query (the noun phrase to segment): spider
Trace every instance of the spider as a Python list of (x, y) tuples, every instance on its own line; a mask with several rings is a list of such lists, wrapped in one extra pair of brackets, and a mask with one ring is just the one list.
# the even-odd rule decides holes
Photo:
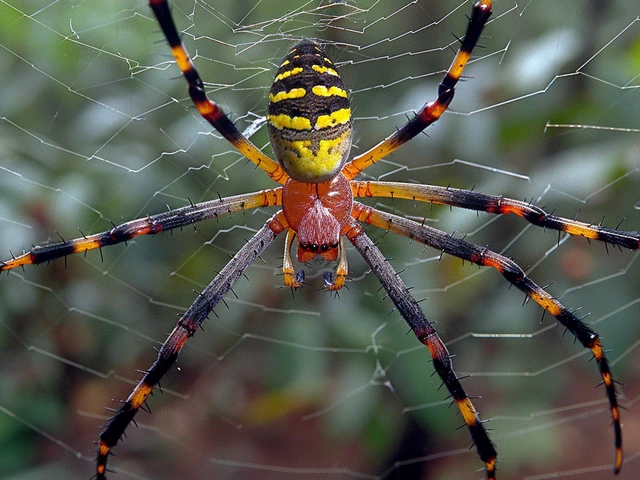
[(290, 253), (297, 239), (297, 259), (304, 264), (319, 257), (328, 262), (338, 262), (334, 274), (324, 275), (326, 289), (337, 292), (344, 286), (348, 273), (344, 238), (349, 240), (366, 261), (419, 341), (429, 349), (436, 371), (462, 415), (480, 459), (484, 462), (487, 478), (495, 478), (497, 453), (478, 414), (453, 369), (451, 355), (400, 277), (362, 228), (363, 223), (390, 231), (478, 265), (494, 267), (511, 283), (561, 322), (595, 358), (605, 387), (613, 420), (615, 451), (614, 472), (622, 467), (622, 437), (615, 383), (597, 333), (528, 277), (515, 262), (499, 254), (420, 223), (359, 203), (355, 198), (400, 198), (499, 214), (513, 213), (535, 225), (631, 249), (640, 249), (640, 235), (558, 217), (528, 203), (494, 195), (437, 186), (355, 180), (361, 172), (407, 142), (439, 119), (453, 99), (454, 89), (491, 13), (491, 0), (482, 0), (474, 4), (465, 36), (454, 59), (440, 85), (435, 100), (424, 105), (415, 116), (394, 133), (364, 153), (349, 159), (352, 123), (348, 94), (336, 69), (319, 43), (307, 39), (295, 45), (279, 67), (269, 97), (267, 123), (276, 162), (257, 149), (205, 93), (204, 85), (180, 39), (166, 0), (150, 0), (150, 4), (189, 87), (189, 93), (199, 113), (248, 159), (280, 185), (275, 188), (217, 199), (130, 221), (105, 232), (39, 247), (1, 263), (0, 272), (128, 241), (139, 235), (151, 235), (231, 213), (261, 207), (282, 207), (246, 243), (195, 300), (158, 351), (158, 357), (99, 435), (96, 478), (106, 478), (108, 456), (152, 391), (174, 363), (186, 340), (191, 337), (251, 263), (282, 233), (285, 237), (283, 268), (284, 285), (297, 290), (304, 281), (303, 271), (295, 272)]

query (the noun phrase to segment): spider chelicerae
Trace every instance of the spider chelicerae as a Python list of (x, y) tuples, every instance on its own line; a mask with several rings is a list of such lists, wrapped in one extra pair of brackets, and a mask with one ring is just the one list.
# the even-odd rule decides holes
[(297, 240), (297, 258), (303, 263), (319, 257), (327, 261), (338, 261), (334, 275), (325, 275), (325, 288), (336, 292), (343, 287), (348, 271), (344, 243), (347, 238), (367, 262), (416, 336), (430, 350), (435, 368), (460, 411), (490, 478), (494, 478), (497, 453), (475, 409), (453, 370), (449, 353), (407, 288), (388, 262), (362, 229), (361, 224), (367, 224), (408, 237), (444, 252), (483, 266), (492, 266), (567, 327), (596, 358), (605, 386), (613, 418), (616, 453), (615, 470), (622, 466), (620, 422), (614, 382), (598, 336), (569, 310), (538, 286), (512, 261), (484, 247), (477, 246), (422, 224), (358, 203), (354, 198), (376, 197), (409, 199), (418, 202), (434, 203), (498, 214), (513, 213), (536, 225), (633, 249), (639, 249), (639, 235), (557, 217), (525, 202), (470, 191), (434, 186), (355, 180), (360, 172), (396, 149), (439, 119), (452, 100), (455, 86), (491, 12), (491, 1), (482, 1), (474, 5), (467, 30), (458, 53), (440, 86), (436, 99), (423, 107), (416, 116), (389, 137), (369, 150), (350, 159), (351, 112), (347, 93), (334, 66), (318, 42), (304, 41), (295, 46), (281, 65), (270, 93), (268, 127), (277, 163), (267, 157), (244, 137), (214, 103), (206, 97), (202, 83), (181, 43), (166, 2), (151, 0), (151, 5), (181, 70), (189, 84), (189, 92), (197, 109), (229, 142), (281, 186), (269, 190), (227, 197), (193, 205), (125, 223), (109, 231), (42, 247), (2, 263), (0, 270), (9, 270), (20, 266), (45, 262), (68, 255), (127, 241), (137, 236), (157, 233), (189, 225), (224, 214), (260, 207), (283, 207), (246, 244), (199, 295), (159, 351), (158, 358), (100, 435), (97, 471), (98, 478), (105, 478), (108, 455), (158, 382), (173, 364), (181, 348), (249, 265), (281, 234), (285, 235), (284, 284), (295, 289), (304, 281), (303, 273), (294, 271), (290, 253)]

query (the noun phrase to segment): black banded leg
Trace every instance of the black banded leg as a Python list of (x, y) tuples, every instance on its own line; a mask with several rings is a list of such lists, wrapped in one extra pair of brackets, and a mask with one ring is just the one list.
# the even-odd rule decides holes
[(618, 473), (622, 466), (622, 439), (620, 415), (615, 385), (610, 368), (598, 335), (560, 302), (530, 279), (514, 261), (487, 248), (464, 241), (432, 227), (355, 202), (353, 212), (354, 218), (361, 222), (376, 226), (410, 238), (443, 252), (481, 266), (494, 267), (513, 285), (551, 314), (574, 335), (583, 346), (591, 351), (596, 359), (606, 392), (613, 421), (615, 453), (614, 472)]
[(578, 221), (549, 214), (539, 207), (529, 203), (496, 195), (491, 195), (469, 190), (438, 186), (375, 181), (352, 181), (351, 185), (354, 196), (359, 198), (372, 197), (400, 198), (409, 200), (446, 205), (500, 215), (505, 214), (514, 214), (537, 226), (600, 241), (632, 250), (640, 249), (640, 233), (633, 231), (624, 231)]
[(157, 359), (112, 418), (111, 417), (99, 437), (96, 476), (98, 480), (106, 480), (107, 462), (111, 450), (123, 436), (127, 427), (156, 385), (172, 366), (185, 343), (197, 330), (230, 288), (249, 266), (285, 228), (277, 219), (283, 216), (280, 214), (274, 217), (249, 240), (200, 294), (179, 321), (159, 350)]
[(149, 3), (171, 48), (172, 53), (184, 77), (188, 83), (189, 94), (199, 113), (229, 142), (258, 167), (265, 171), (273, 180), (281, 184), (285, 183), (288, 176), (279, 164), (265, 155), (248, 139), (242, 134), (228, 117), (223, 112), (218, 105), (207, 97), (203, 83), (189, 55), (181, 41), (168, 4), (166, 0), (150, 0)]
[(357, 156), (343, 168), (342, 173), (350, 180), (354, 179), (359, 173), (416, 136), (430, 125), (437, 121), (446, 110), (453, 98), (455, 86), (470, 58), (472, 52), (492, 12), (492, 0), (481, 0), (474, 4), (468, 26), (460, 47), (452, 63), (439, 86), (437, 98), (433, 101), (426, 103), (416, 115), (403, 126), (384, 140), (369, 150)]
[(447, 388), (460, 411), (468, 428), (478, 454), (486, 466), (487, 479), (495, 479), (495, 474), (497, 453), (475, 408), (463, 388), (453, 369), (452, 358), (433, 326), (427, 319), (416, 301), (411, 295), (407, 287), (384, 256), (356, 222), (352, 221), (345, 234), (372, 269), (398, 310), (420, 342), (424, 344), (430, 351), (436, 371)]
[(13, 269), (24, 265), (45, 263), (76, 253), (84, 253), (91, 250), (129, 241), (139, 236), (156, 234), (191, 225), (224, 215), (253, 208), (282, 205), (282, 188), (278, 188), (247, 194), (243, 194), (195, 204), (123, 223), (115, 227), (111, 230), (53, 244), (35, 247), (30, 251), (6, 261), (0, 262), (0, 272)]

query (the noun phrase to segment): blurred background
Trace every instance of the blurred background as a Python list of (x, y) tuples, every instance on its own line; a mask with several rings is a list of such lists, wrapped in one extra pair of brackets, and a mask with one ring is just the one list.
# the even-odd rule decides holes
[[(282, 240), (277, 240), (237, 284), (205, 328), (189, 341), (177, 364), (149, 402), (153, 415), (141, 412), (109, 464), (120, 478), (187, 478), (476, 479), (484, 476), (468, 435), (433, 371), (427, 349), (418, 343), (353, 248), (348, 248), (351, 280), (337, 298), (322, 290), (322, 264), (306, 268), (308, 285), (294, 294), (281, 287)], [(145, 1), (0, 1), (0, 258), (9, 258), (38, 245), (111, 229), (112, 224), (214, 198), (273, 187), (269, 179), (245, 160), (201, 119), (187, 97), (185, 85)], [(640, 231), (640, 13), (635, 0), (542, 2), (499, 1), (447, 114), (424, 134), (366, 171), (362, 178), (448, 185), (531, 201), (564, 217)], [(125, 398), (182, 312), (229, 258), (274, 211), (257, 210), (113, 247), (14, 271), (0, 280), (0, 478), (89, 478), (93, 473), (93, 444), (114, 400)], [(391, 260), (455, 356), (455, 367), (484, 419), (499, 450), (501, 478), (612, 478), (613, 434), (605, 395), (592, 357), (533, 302), (528, 302), (495, 271), (476, 267), (373, 228), (368, 232)], [(465, 30), (471, 1), (177, 1), (171, 2), (176, 22), (210, 94), (259, 147), (271, 154), (263, 121), (268, 90), (283, 56), (302, 36), (323, 39), (351, 94), (355, 119), (354, 155), (390, 134), (432, 98)], [(514, 258), (535, 281), (582, 315), (601, 335), (620, 389), (627, 462), (618, 478), (635, 479), (640, 465), (640, 265), (639, 254), (534, 228), (519, 219), (380, 198), (376, 207), (411, 217)]]

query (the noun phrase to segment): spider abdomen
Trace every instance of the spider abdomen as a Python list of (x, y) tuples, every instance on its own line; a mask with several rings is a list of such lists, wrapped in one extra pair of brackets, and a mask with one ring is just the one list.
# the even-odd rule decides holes
[(326, 181), (336, 175), (345, 163), (351, 146), (351, 111), (348, 95), (334, 65), (319, 44), (309, 40), (304, 40), (292, 48), (283, 61), (277, 73), (269, 95), (268, 116), (268, 130), (275, 156), (287, 173), (295, 180), (314, 183)]

